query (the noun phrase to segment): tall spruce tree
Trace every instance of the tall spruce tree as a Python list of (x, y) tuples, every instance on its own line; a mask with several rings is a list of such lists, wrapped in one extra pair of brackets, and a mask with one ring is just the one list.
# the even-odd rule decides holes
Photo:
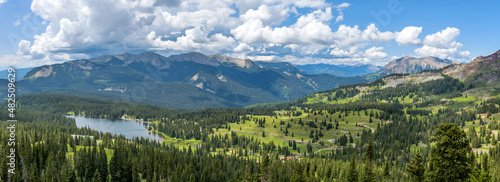
[(425, 168), (422, 157), (420, 153), (417, 153), (409, 164), (407, 164), (405, 170), (413, 181), (420, 182), (424, 181)]
[(389, 160), (386, 160), (383, 167), (383, 175), (385, 180), (389, 180), (391, 176), (390, 173)]
[(92, 179), (92, 182), (103, 182), (101, 180), (101, 176), (98, 169), (96, 169), (96, 172), (95, 170), (94, 175)]
[(358, 180), (358, 172), (356, 166), (356, 154), (354, 154), (353, 153), (352, 158), (350, 162), (350, 165), (347, 176), (347, 181), (350, 182), (357, 182)]
[(435, 132), (434, 136), (431, 138), (431, 142), (436, 142), (436, 146), (431, 149), (430, 164), (431, 168), (428, 172), (428, 181), (467, 181), (470, 176), (472, 168), (467, 155), (473, 151), (467, 139), (466, 133), (455, 124), (442, 124)]
[(299, 162), (296, 167), (295, 166), (294, 172), (291, 179), (291, 182), (305, 182), (306, 180), (304, 179), (303, 172), (303, 168), (300, 162)]
[(374, 148), (373, 143), (371, 140), (368, 144), (367, 150), (365, 156), (365, 163), (363, 169), (363, 176), (362, 181), (365, 182), (371, 182), (375, 181), (375, 175), (373, 171), (373, 166), (374, 152)]
[(260, 169), (259, 180), (262, 182), (268, 182), (272, 181), (272, 177), (270, 173), (269, 168), (270, 162), (269, 157), (266, 153), (263, 157)]

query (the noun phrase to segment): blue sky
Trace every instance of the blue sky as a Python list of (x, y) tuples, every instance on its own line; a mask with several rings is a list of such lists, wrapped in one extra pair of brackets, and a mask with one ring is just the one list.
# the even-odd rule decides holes
[(467, 62), (477, 56), (491, 54), (499, 49), (500, 16), (497, 12), (500, 2), (491, 0), (477, 2), (444, 0), (435, 1), (427, 0), (337, 1), (313, 0), (243, 0), (235, 1), (213, 0), (135, 0), (113, 1), (90, 0), (86, 1), (56, 0), (0, 0), (0, 70), (9, 66), (22, 67), (30, 67), (76, 59), (88, 58), (105, 54), (119, 54), (124, 52), (139, 53), (146, 51), (156, 52), (166, 56), (181, 53), (195, 51), (207, 54), (222, 54), (238, 58), (247, 58), (255, 60), (288, 61), (297, 64), (327, 63), (332, 64), (349, 64), (366, 63), (382, 65), (398, 57), (406, 55), (416, 57), (432, 56), (451, 59), (460, 62)]

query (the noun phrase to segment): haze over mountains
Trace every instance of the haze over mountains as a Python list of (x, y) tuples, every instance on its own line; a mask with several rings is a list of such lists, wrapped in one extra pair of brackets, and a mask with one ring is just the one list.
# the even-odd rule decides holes
[(311, 74), (326, 73), (338, 76), (346, 77), (350, 77), (355, 76), (364, 75), (377, 72), (381, 68), (383, 67), (380, 66), (376, 66), (371, 64), (367, 64), (345, 65), (337, 65), (325, 64), (321, 63), (319, 64), (313, 64), (299, 65), (300, 69), (301, 68), (307, 73)]
[(256, 61), (255, 63), (263, 67), (268, 67), (284, 71), (291, 72), (295, 72), (303, 74), (320, 74), (324, 73), (329, 74), (336, 76), (343, 77), (349, 77), (362, 75), (374, 73), (378, 71), (383, 66), (377, 66), (369, 64), (344, 65), (336, 65), (320, 63), (321, 64), (315, 64), (295, 65), (291, 63), (287, 62), (275, 61)]
[(417, 58), (405, 56), (394, 60), (383, 66), (377, 66), (370, 64), (342, 65), (323, 64), (325, 63), (316, 64), (296, 65), (287, 62), (273, 61), (256, 61), (255, 63), (263, 67), (268, 67), (289, 72), (296, 72), (304, 74), (318, 74), (325, 73), (342, 77), (349, 77), (373, 74), (379, 75), (378, 77), (395, 73), (405, 73), (412, 74), (427, 70), (439, 69), (458, 62), (446, 59), (440, 59), (436, 57), (431, 57)]

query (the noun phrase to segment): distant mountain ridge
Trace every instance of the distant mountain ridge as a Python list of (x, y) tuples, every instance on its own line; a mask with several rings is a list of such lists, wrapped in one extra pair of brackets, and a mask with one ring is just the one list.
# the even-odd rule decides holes
[(381, 67), (370, 64), (366, 64), (346, 65), (334, 65), (321, 63), (319, 64), (313, 64), (299, 65), (300, 69), (301, 68), (307, 73), (311, 74), (316, 73), (316, 74), (321, 73), (326, 73), (331, 74), (337, 76), (348, 77), (355, 76), (364, 75), (377, 72)]
[[(368, 83), (355, 84), (342, 86), (338, 88), (322, 92), (311, 94), (298, 100), (299, 103), (315, 104), (319, 103), (338, 104), (357, 101), (361, 99), (379, 101), (383, 98), (388, 98), (397, 103), (424, 103), (428, 104), (433, 98), (435, 103), (447, 105), (451, 105), (455, 102), (468, 102), (473, 103), (478, 100), (485, 100), (500, 96), (500, 50), (487, 56), (481, 56), (468, 63), (458, 63), (448, 60), (438, 60), (443, 64), (450, 64), (442, 68), (422, 71), (417, 73), (409, 74), (392, 74), (380, 77), (383, 74), (377, 73), (380, 78)], [(419, 59), (405, 57), (393, 61), (399, 63), (409, 59), (415, 60), (430, 59), (438, 59), (430, 57)], [(405, 91), (407, 95), (399, 95)], [(470, 100), (464, 99), (469, 96)], [(337, 94), (339, 93), (349, 93), (347, 94)], [(429, 63), (424, 61), (422, 63)]]
[(342, 78), (327, 74), (310, 75), (300, 72), (284, 71), (259, 65), (249, 59), (236, 59), (221, 55), (206, 55), (194, 52), (165, 57), (155, 53), (147, 52), (138, 55), (127, 53), (116, 55), (106, 55), (94, 58), (71, 61), (59, 64), (49, 65), (33, 68), (19, 83), (21, 94), (32, 93), (60, 93), (74, 95), (98, 95), (103, 97), (116, 98), (164, 106), (172, 108), (195, 109), (206, 107), (241, 107), (263, 102), (276, 102), (293, 100), (314, 92), (335, 88), (340, 85), (363, 82), (367, 80), (359, 78)]
[[(28, 67), (30, 68), (14, 68), (15, 70), (16, 76), (15, 74), (16, 78), (16, 81), (20, 80), (32, 69), (34, 68), (32, 67)], [(2, 76), (2, 78), (6, 78), (8, 74), (8, 69), (0, 71), (0, 76)]]
[(425, 70), (431, 70), (443, 68), (452, 64), (458, 63), (451, 60), (445, 59), (441, 59), (433, 57), (416, 58), (412, 57), (405, 56), (394, 60), (390, 62), (377, 72), (383, 74), (401, 73), (405, 73), (412, 74), (424, 71)]
[[(255, 61), (256, 64), (262, 67), (267, 67), (284, 71), (291, 73), (293, 73), (308, 74), (298, 66), (293, 64), (289, 62), (275, 61)], [(319, 73), (315, 73), (313, 74), (317, 74)], [(311, 74), (310, 72), (309, 74)]]
[(276, 69), (292, 73), (297, 73), (314, 75), (315, 74), (324, 74), (322, 73), (330, 74), (335, 76), (344, 77), (349, 77), (363, 75), (377, 72), (382, 67), (369, 64), (344, 65), (336, 65), (326, 64), (322, 63), (316, 64), (296, 65), (288, 62), (274, 61), (256, 61), (255, 63), (262, 67), (267, 67)]

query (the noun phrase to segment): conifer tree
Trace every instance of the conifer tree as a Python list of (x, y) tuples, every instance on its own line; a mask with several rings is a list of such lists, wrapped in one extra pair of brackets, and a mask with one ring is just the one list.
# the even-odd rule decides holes
[(101, 176), (98, 169), (96, 169), (96, 172), (95, 170), (94, 175), (92, 179), (92, 182), (103, 182), (101, 180)]
[(350, 165), (347, 176), (347, 181), (350, 182), (357, 182), (358, 180), (358, 174), (356, 166), (356, 155), (354, 154), (353, 153), (352, 158), (350, 162)]
[(373, 143), (371, 140), (368, 144), (367, 150), (365, 156), (365, 162), (363, 170), (363, 180), (361, 181), (367, 182), (371, 182), (375, 181), (375, 178), (373, 170), (374, 149)]
[(420, 182), (424, 181), (424, 178), (425, 168), (423, 164), (423, 160), (421, 154), (419, 153), (417, 153), (409, 164), (407, 164), (405, 169), (407, 173), (408, 173), (412, 180), (417, 181), (415, 182)]
[(434, 136), (431, 138), (431, 142), (436, 142), (436, 146), (431, 149), (430, 164), (433, 167), (429, 171), (428, 177), (430, 181), (466, 181), (469, 179), (472, 169), (469, 162), (468, 155), (472, 150), (466, 136), (466, 133), (455, 124), (442, 124), (435, 132)]
[(383, 175), (385, 180), (389, 180), (391, 176), (390, 173), (389, 160), (386, 160), (383, 168)]
[(272, 181), (271, 174), (269, 172), (269, 168), (270, 162), (269, 157), (266, 153), (263, 157), (263, 161), (262, 161), (260, 169), (259, 180), (262, 182), (268, 182)]
[(306, 180), (304, 179), (303, 172), (303, 168), (300, 162), (299, 162), (296, 167), (295, 166), (294, 172), (291, 179), (291, 182), (305, 182)]

